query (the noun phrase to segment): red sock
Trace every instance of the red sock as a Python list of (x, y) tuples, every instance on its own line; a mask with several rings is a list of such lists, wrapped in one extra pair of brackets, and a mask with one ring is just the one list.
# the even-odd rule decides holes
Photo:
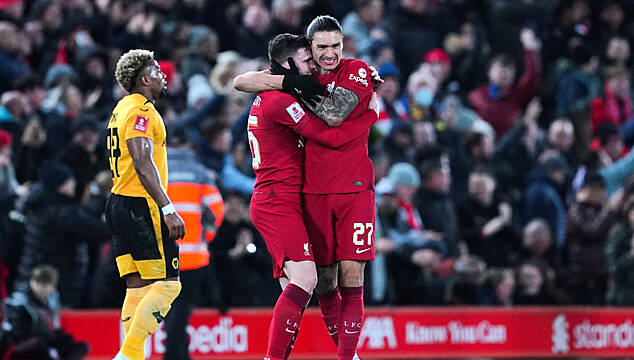
[(325, 294), (317, 294), (317, 296), (323, 320), (327, 328), (328, 332), (337, 347), (338, 345), (338, 316), (342, 299), (337, 288), (333, 291)]
[(303, 309), (309, 300), (310, 295), (299, 287), (293, 284), (288, 284), (278, 299), (274, 309), (269, 331), (268, 345), (266, 358), (272, 360), (283, 360), (292, 338), (296, 333), (300, 322)]
[[(288, 346), (284, 357), (284, 360), (286, 360), (289, 358), (290, 354), (294, 347), (294, 345), (298, 337), (299, 331), (300, 329), (298, 325), (295, 335), (292, 337), (291, 341)], [(304, 307), (301, 312), (300, 317), (300, 319), (304, 312), (306, 308), (306, 307)]]
[(364, 313), (363, 294), (363, 286), (358, 287), (346, 287), (342, 288), (342, 297), (339, 315), (339, 319), (338, 323), (339, 333), (338, 360), (351, 360), (354, 356), (360, 335)]

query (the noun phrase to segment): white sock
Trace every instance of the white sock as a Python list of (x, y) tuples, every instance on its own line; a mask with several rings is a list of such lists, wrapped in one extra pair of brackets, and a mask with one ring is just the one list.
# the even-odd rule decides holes
[(129, 359), (120, 352), (118, 352), (113, 359), (114, 360), (131, 360)]

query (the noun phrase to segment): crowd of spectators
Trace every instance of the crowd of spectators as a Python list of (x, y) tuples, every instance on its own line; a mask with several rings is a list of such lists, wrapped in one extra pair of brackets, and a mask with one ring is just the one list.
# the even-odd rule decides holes
[(274, 35), (283, 32), (301, 34), (314, 15), (331, 14), (340, 20), (344, 30), (344, 57), (361, 58), (377, 68), (385, 83), (377, 89), (381, 106), (379, 119), (370, 132), (369, 148), (375, 171), (377, 203), (375, 241), (378, 259), (367, 266), (367, 304), (487, 305), (634, 304), (634, 153), (634, 117), (630, 90), (634, 23), (634, 2), (615, 0), (249, 0), (236, 1), (172, 0), (0, 0), (0, 295), (4, 298), (14, 291), (28, 292), (32, 269), (46, 263), (58, 270), (61, 305), (68, 307), (119, 307), (124, 293), (110, 250), (110, 235), (102, 216), (111, 181), (105, 147), (105, 125), (116, 102), (126, 94), (114, 81), (113, 70), (119, 55), (135, 47), (153, 50), (168, 81), (168, 93), (155, 104), (169, 128), (184, 128), (200, 162), (210, 171), (221, 190), (225, 204), (225, 218), (210, 246), (213, 270), (205, 306), (227, 307), (271, 305), (277, 293), (264, 243), (249, 220), (248, 205), (254, 182), (245, 123), (253, 95), (234, 91), (231, 81), (240, 72), (267, 68), (266, 43)]

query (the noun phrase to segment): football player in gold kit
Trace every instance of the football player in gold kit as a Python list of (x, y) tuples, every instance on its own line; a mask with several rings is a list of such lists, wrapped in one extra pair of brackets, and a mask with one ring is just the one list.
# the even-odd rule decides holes
[(178, 246), (175, 240), (184, 236), (185, 230), (183, 221), (177, 213), (166, 192), (168, 182), (167, 173), (166, 132), (162, 118), (152, 104), (166, 90), (166, 79), (151, 51), (136, 49), (123, 54), (116, 65), (115, 76), (118, 84), (130, 94), (120, 100), (113, 111), (107, 126), (107, 150), (113, 181), (112, 193), (106, 205), (106, 219), (112, 231), (117, 266), (121, 277), (126, 281), (127, 289), (121, 316), (125, 337), (119, 353), (115, 356), (115, 360), (144, 360), (144, 340), (153, 332), (166, 315), (181, 289), (179, 278)]

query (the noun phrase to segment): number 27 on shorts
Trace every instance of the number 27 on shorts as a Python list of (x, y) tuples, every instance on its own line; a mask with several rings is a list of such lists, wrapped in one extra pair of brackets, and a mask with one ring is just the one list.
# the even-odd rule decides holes
[[(367, 240), (367, 245), (371, 245), (372, 239), (373, 229), (374, 231), (373, 223), (363, 223), (357, 222), (353, 224), (354, 231), (352, 240), (354, 245), (358, 246), (362, 246), (366, 245), (366, 238)], [(367, 239), (366, 235), (367, 233)]]

